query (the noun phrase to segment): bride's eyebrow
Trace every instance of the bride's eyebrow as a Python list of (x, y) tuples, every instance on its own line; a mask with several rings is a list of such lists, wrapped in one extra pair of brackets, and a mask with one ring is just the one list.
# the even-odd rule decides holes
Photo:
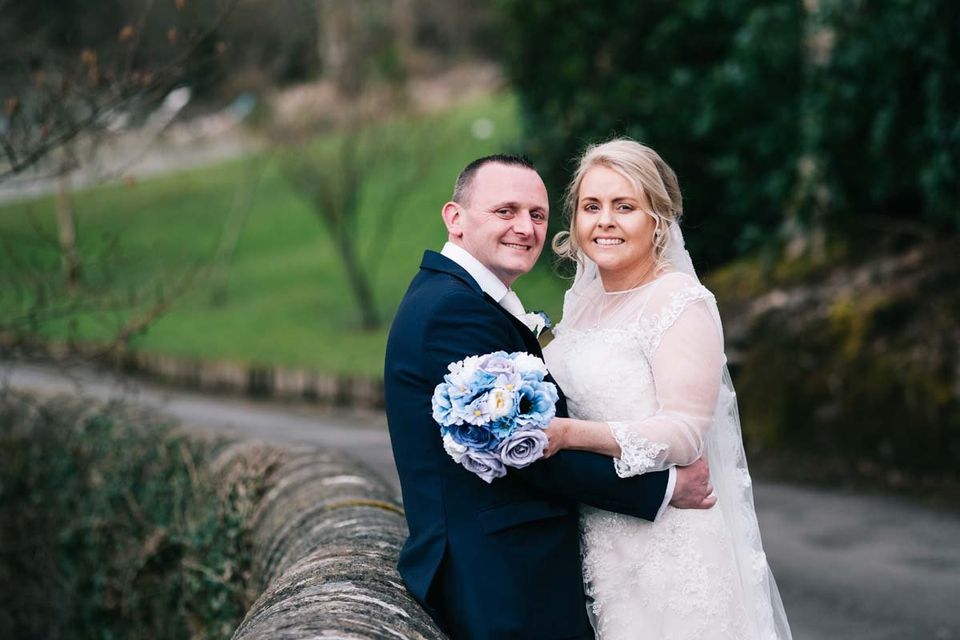
[[(640, 198), (633, 196), (620, 196), (612, 198), (612, 202), (622, 202), (627, 201), (636, 202), (640, 202)], [(579, 198), (578, 202), (581, 203), (590, 201), (595, 202), (600, 202), (599, 198), (592, 196), (583, 196)]]

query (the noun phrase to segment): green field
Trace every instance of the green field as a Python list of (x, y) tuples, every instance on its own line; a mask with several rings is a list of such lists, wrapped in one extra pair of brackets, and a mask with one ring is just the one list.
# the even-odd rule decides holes
[[(317, 217), (282, 175), (275, 155), (267, 159), (233, 263), (227, 304), (216, 307), (211, 301), (209, 279), (200, 278), (169, 312), (130, 343), (137, 350), (204, 359), (311, 367), (326, 372), (379, 375), (388, 327), (368, 333), (359, 329), (360, 316), (349, 293), (336, 253)], [(245, 178), (246, 159), (219, 166), (174, 174), (136, 184), (99, 187), (75, 194), (81, 255), (93, 255), (115, 234), (120, 262), (101, 269), (89, 264), (84, 277), (120, 293), (153, 287), (192, 267), (203, 269), (211, 264), (237, 189)], [(500, 95), (435, 117), (429, 126), (438, 148), (423, 180), (396, 202), (384, 202), (379, 195), (392, 174), (386, 169), (364, 188), (359, 226), (363, 239), (371, 237), (378, 207), (398, 207), (389, 242), (376, 249), (384, 252), (375, 287), (381, 314), (390, 320), (425, 248), (440, 249), (445, 237), (439, 212), (461, 167), (476, 156), (516, 149), (519, 128), (514, 99)], [(4, 294), (0, 291), (0, 314), (17, 314), (17, 303), (10, 293), (12, 280), (23, 275), (11, 266), (11, 254), (26, 259), (49, 278), (55, 277), (58, 255), (52, 243), (37, 244), (35, 228), (53, 236), (55, 206), (52, 198), (0, 207), (0, 230), (6, 250), (0, 256)], [(72, 332), (79, 340), (96, 342), (112, 334), (129, 311), (101, 309), (64, 321), (43, 322), (36, 330), (47, 338), (62, 339)], [(517, 283), (516, 289), (529, 309), (544, 308), (557, 319), (565, 283), (551, 273), (546, 252), (540, 268)], [(480, 141), (471, 134), (471, 123), (486, 117), (495, 124), (493, 137)]]

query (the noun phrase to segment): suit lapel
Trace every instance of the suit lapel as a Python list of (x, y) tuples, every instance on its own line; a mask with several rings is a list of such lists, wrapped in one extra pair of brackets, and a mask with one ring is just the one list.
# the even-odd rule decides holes
[(429, 250), (424, 252), (420, 268), (425, 270), (448, 274), (462, 281), (466, 284), (473, 290), (480, 295), (485, 295), (480, 286), (469, 273), (453, 261), (439, 253)]
[[(421, 265), (421, 269), (450, 275), (462, 281), (486, 301), (509, 319), (517, 329), (523, 341), (527, 352), (540, 358), (544, 358), (542, 350), (537, 338), (529, 328), (515, 316), (504, 308), (494, 299), (483, 291), (479, 284), (461, 267), (441, 254), (433, 251), (425, 251)], [(559, 399), (557, 405), (557, 415), (561, 417), (567, 417), (567, 407), (565, 397), (558, 384)], [(547, 379), (552, 382), (556, 382), (549, 373)]]
[(469, 273), (453, 261), (439, 253), (427, 250), (424, 254), (421, 264), (421, 269), (448, 274), (462, 281), (508, 318), (520, 332), (527, 350), (542, 358), (542, 352), (536, 337), (530, 329), (514, 315), (505, 309), (494, 299), (483, 291), (480, 286)]

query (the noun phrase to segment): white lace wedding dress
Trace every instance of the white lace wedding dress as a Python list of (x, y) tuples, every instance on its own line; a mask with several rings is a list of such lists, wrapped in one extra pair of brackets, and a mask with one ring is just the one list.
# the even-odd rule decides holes
[(563, 318), (545, 352), (546, 364), (566, 395), (571, 417), (607, 422), (623, 453), (612, 463), (621, 477), (692, 463), (702, 454), (707, 455), (719, 504), (711, 510), (684, 510), (668, 507), (655, 523), (583, 506), (581, 516), (583, 564), (589, 611), (599, 640), (645, 639), (670, 640), (741, 640), (790, 638), (789, 628), (761, 546), (741, 440), (734, 394), (725, 367), (721, 329), (712, 294), (691, 275), (672, 271), (637, 289), (607, 294), (599, 278), (579, 278), (565, 300)]

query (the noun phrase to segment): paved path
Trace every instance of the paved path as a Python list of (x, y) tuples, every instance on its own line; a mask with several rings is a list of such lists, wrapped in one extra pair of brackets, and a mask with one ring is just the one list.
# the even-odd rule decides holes
[[(960, 640), (960, 513), (928, 510), (899, 499), (826, 491), (761, 481), (755, 485), (756, 501), (766, 550), (777, 579), (797, 640), (891, 640), (911, 639)], [(341, 449), (368, 464), (396, 485), (397, 481), (382, 414), (325, 410), (307, 406), (275, 404), (191, 394), (82, 369), (65, 372), (48, 366), (0, 364), (0, 380), (19, 388), (81, 392), (102, 398), (122, 398), (164, 410), (191, 428), (278, 441), (306, 441)]]
[[(256, 151), (258, 147), (256, 142), (238, 130), (211, 138), (206, 138), (187, 143), (175, 143), (165, 139), (154, 140), (137, 132), (130, 133), (100, 150), (97, 156), (84, 162), (81, 167), (72, 172), (70, 178), (71, 189), (75, 192), (99, 185), (117, 183), (130, 178), (138, 180), (222, 163)], [(52, 168), (42, 163), (36, 167), (0, 182), (0, 204), (33, 199), (56, 192), (59, 182)]]

